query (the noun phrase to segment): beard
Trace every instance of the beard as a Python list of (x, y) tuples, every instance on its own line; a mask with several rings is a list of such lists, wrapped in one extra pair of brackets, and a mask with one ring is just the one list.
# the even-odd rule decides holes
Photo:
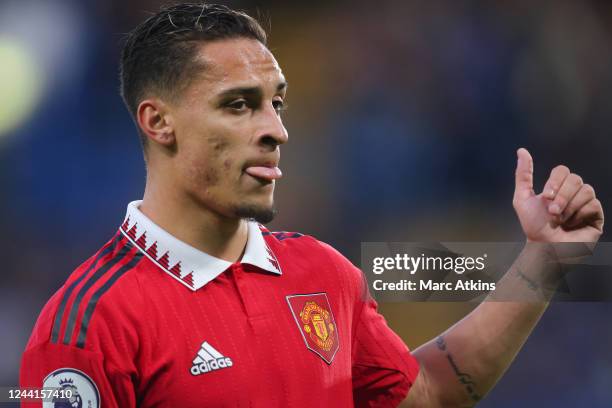
[(241, 218), (246, 219), (254, 220), (261, 224), (267, 224), (273, 220), (277, 213), (277, 209), (273, 206), (268, 207), (253, 205), (240, 205), (235, 207), (233, 212), (236, 216)]

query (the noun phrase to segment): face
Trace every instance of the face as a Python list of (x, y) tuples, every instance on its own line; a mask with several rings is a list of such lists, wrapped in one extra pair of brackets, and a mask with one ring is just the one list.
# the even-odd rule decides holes
[(199, 204), (220, 215), (235, 218), (254, 218), (263, 223), (271, 221), (274, 213), (273, 194), (276, 180), (281, 177), (278, 165), (280, 157), (280, 145), (286, 142), (288, 135), (280, 117), (286, 90), (286, 82), (277, 62), (268, 49), (258, 41), (247, 39), (218, 40), (200, 47), (198, 58), (205, 66), (199, 77), (193, 80), (188, 89), (169, 108), (176, 141), (174, 160), (175, 181), (180, 188)]

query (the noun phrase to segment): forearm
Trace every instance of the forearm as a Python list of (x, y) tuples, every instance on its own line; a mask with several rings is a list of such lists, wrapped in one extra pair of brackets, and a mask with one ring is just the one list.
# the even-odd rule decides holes
[(536, 244), (527, 246), (498, 284), (494, 295), (490, 296), (467, 316), (436, 338), (416, 349), (414, 353), (422, 368), (422, 372), (415, 384), (413, 395), (408, 397), (407, 406), (450, 406), (455, 407), (472, 406), (490, 390), (509, 366), (547, 307), (550, 296), (559, 276), (559, 267), (555, 256), (550, 247)]
[(566, 166), (555, 166), (541, 193), (535, 194), (533, 183), (533, 160), (528, 151), (522, 148), (517, 151), (517, 162), (513, 203), (527, 240), (553, 244), (528, 244), (516, 261), (499, 283), (494, 293), (467, 316), (437, 338), (416, 349), (413, 353), (420, 363), (421, 370), (409, 393), (404, 405), (412, 407), (450, 406), (455, 407), (472, 406), (489, 391), (508, 367), (541, 317), (546, 308), (561, 275), (559, 259), (578, 258), (589, 254), (603, 232), (604, 216), (602, 207), (592, 187), (583, 183), (582, 178), (570, 172)]
[(414, 354), (428, 377), (428, 383), (430, 400), (442, 406), (463, 407), (470, 407), (480, 400), (495, 384), (511, 363), (540, 318), (546, 307), (545, 303), (536, 304), (489, 302), (482, 304), (469, 315), (443, 334), (415, 350)]

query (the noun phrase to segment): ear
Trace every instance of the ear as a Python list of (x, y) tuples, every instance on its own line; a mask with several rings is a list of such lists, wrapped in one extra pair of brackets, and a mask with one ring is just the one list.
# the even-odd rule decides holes
[(175, 141), (175, 137), (172, 119), (167, 105), (159, 99), (154, 98), (141, 101), (137, 109), (136, 115), (138, 124), (144, 134), (153, 142), (166, 146), (171, 146)]

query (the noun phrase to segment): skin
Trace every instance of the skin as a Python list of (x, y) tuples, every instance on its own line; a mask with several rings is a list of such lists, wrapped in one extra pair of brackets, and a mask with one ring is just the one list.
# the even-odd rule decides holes
[[(604, 218), (602, 206), (596, 197), (594, 189), (566, 167), (561, 165), (554, 168), (541, 193), (536, 194), (533, 185), (533, 161), (527, 149), (518, 149), (518, 156), (513, 204), (527, 240), (526, 246), (516, 261), (497, 286), (495, 296), (491, 295), (472, 312), (441, 335), (416, 349), (413, 353), (419, 362), (421, 370), (402, 407), (472, 407), (486, 395), (510, 365), (548, 306), (551, 294), (546, 288), (554, 288), (558, 275), (556, 260), (568, 246), (550, 245), (557, 243), (570, 243), (574, 249), (587, 246), (591, 248), (599, 239), (603, 231)], [(521, 301), (496, 301), (499, 299), (521, 299)]]
[(137, 115), (139, 125), (148, 138), (147, 157), (147, 181), (141, 211), (174, 236), (191, 245), (214, 256), (233, 262), (239, 259), (246, 244), (247, 230), (244, 213), (269, 214), (273, 211), (273, 194), (276, 180), (251, 176), (244, 170), (253, 165), (269, 167), (277, 166), (280, 158), (279, 146), (287, 141), (288, 136), (280, 116), (286, 89), (286, 82), (278, 63), (268, 49), (256, 40), (240, 38), (210, 42), (201, 45), (196, 59), (205, 66), (201, 73), (176, 100), (169, 101), (158, 97), (147, 98), (139, 104)]
[[(279, 146), (288, 140), (279, 112), (286, 89), (285, 79), (273, 55), (259, 42), (249, 39), (231, 39), (207, 43), (198, 49), (198, 58), (206, 67), (177, 100), (170, 101), (154, 96), (144, 99), (138, 107), (137, 122), (149, 141), (146, 155), (148, 172), (145, 193), (140, 210), (164, 229), (179, 239), (211, 255), (233, 262), (239, 260), (246, 245), (247, 228), (243, 213), (270, 213), (273, 208), (274, 179), (248, 175), (250, 165), (276, 166), (280, 156)], [(579, 242), (596, 243), (603, 230), (603, 211), (593, 188), (563, 165), (554, 168), (542, 192), (536, 195), (533, 186), (533, 161), (527, 150), (519, 148), (513, 204), (528, 243), (520, 256), (498, 285), (497, 293), (523, 296), (524, 302), (483, 302), (471, 313), (437, 338), (413, 351), (420, 364), (420, 372), (402, 407), (455, 407), (472, 406), (489, 391), (509, 366), (548, 305), (548, 298), (542, 296), (541, 286), (554, 279), (555, 270), (551, 269), (550, 248), (531, 243)], [(228, 89), (249, 88), (250, 92), (238, 91), (227, 94)]]

